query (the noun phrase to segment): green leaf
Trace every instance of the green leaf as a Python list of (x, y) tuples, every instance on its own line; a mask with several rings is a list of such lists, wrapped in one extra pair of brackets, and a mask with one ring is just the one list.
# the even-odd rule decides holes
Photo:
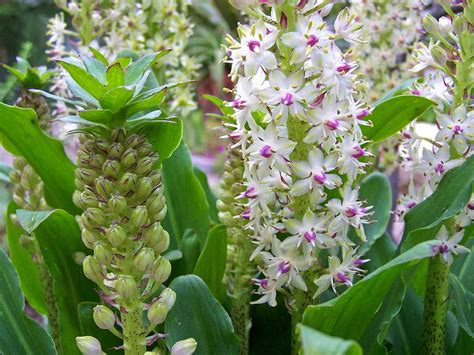
[(108, 61), (105, 57), (105, 56), (101, 54), (98, 50), (92, 47), (89, 47), (89, 49), (93, 54), (95, 58), (101, 62), (104, 66), (108, 66), (109, 65)]
[(50, 99), (67, 103), (76, 106), (83, 107), (87, 107), (87, 105), (80, 101), (75, 101), (55, 95), (49, 93), (41, 90), (34, 89), (30, 89), (29, 91), (43, 96)]
[(465, 161), (462, 165), (451, 170), (446, 173), (439, 184), (436, 190), (432, 195), (409, 211), (405, 216), (405, 226), (404, 235), (401, 246), (401, 251), (406, 250), (415, 244), (429, 239), (433, 239), (441, 223), (457, 214), (463, 208), (467, 205), (471, 197), (472, 191), (472, 185), (474, 181), (474, 155)]
[(179, 244), (179, 239), (188, 228), (196, 232), (199, 238), (201, 246), (205, 245), (210, 223), (209, 218), (209, 208), (207, 202), (205, 193), (200, 184), (193, 171), (190, 153), (186, 145), (183, 142), (174, 152), (172, 156), (163, 163), (163, 181), (165, 188), (165, 194), (168, 208), (167, 219), (173, 230), (167, 231), (174, 236)]
[(5, 64), (1, 64), (1, 66), (2, 66), (18, 79), (22, 83), (25, 77), (25, 73), (15, 68)]
[(219, 225), (220, 221), (218, 216), (218, 212), (216, 204), (217, 202), (217, 198), (211, 189), (208, 182), (207, 176), (202, 170), (195, 166), (194, 165), (193, 170), (195, 175), (198, 179), (201, 184), (201, 187), (204, 189), (209, 207), (209, 215), (212, 222)]
[(362, 355), (362, 350), (359, 344), (351, 340), (346, 340), (328, 335), (306, 326), (299, 324), (297, 330), (300, 334), (302, 354), (305, 355)]
[(45, 197), (49, 205), (56, 208), (62, 208), (73, 214), (78, 214), (80, 210), (72, 203), (72, 195), (75, 189), (74, 180), (74, 174), (75, 166), (69, 159), (65, 153), (62, 145), (59, 141), (48, 136), (43, 133), (39, 126), (35, 112), (31, 109), (24, 109), (0, 103), (0, 132), (28, 162), (42, 179), (44, 183)]
[(8, 243), (8, 248), (11, 260), (17, 271), (21, 282), (21, 287), (24, 294), (30, 305), (40, 314), (47, 314), (47, 308), (43, 290), (38, 269), (35, 263), (33, 262), (31, 254), (20, 244), (20, 237), (25, 233), (22, 229), (13, 223), (10, 216), (17, 211), (17, 206), (12, 202), (10, 202), (7, 208), (6, 215), (6, 235)]
[(392, 260), (396, 255), (396, 246), (391, 237), (386, 232), (381, 238), (377, 239), (371, 247), (366, 255), (370, 260), (367, 264), (367, 268), (370, 273), (381, 267)]
[(87, 110), (79, 111), (78, 113), (80, 117), (88, 121), (105, 125), (109, 125), (113, 116), (113, 112), (111, 110), (105, 109), (89, 109), (91, 110)]
[(19, 222), (21, 226), (26, 232), (26, 233), (31, 235), (37, 227), (47, 219), (55, 210), (45, 211), (32, 211), (28, 210), (18, 209), (16, 212)]
[(172, 118), (175, 124), (164, 123), (155, 125), (148, 126), (147, 129), (142, 132), (148, 139), (149, 143), (153, 146), (154, 150), (159, 153), (159, 164), (161, 164), (167, 159), (171, 157), (180, 144), (183, 134), (183, 121), (179, 118)]
[(470, 239), (465, 245), (466, 247), (470, 248), (470, 252), (458, 255), (455, 259), (451, 267), (451, 271), (471, 293), (474, 293), (474, 239)]
[(226, 106), (225, 102), (220, 98), (212, 95), (203, 95), (203, 99), (204, 98), (215, 104), (221, 111), (225, 116), (228, 116), (233, 114), (234, 113), (234, 109), (230, 107)]
[(223, 281), (226, 266), (227, 250), (227, 237), (226, 226), (222, 225), (217, 225), (211, 229), (205, 245), (194, 269), (194, 274), (200, 277), (205, 282), (215, 298), (219, 299), (220, 295), (222, 295)]
[(179, 246), (179, 251), (181, 252), (181, 256), (173, 266), (172, 274), (172, 278), (182, 275), (192, 274), (200, 254), (200, 244), (199, 239), (195, 231), (189, 229), (185, 231), (185, 232), (180, 241)]
[(123, 69), (120, 63), (115, 63), (107, 68), (106, 75), (107, 83), (109, 88), (114, 88), (122, 86), (125, 82)]
[(65, 79), (69, 89), (75, 97), (82, 99), (82, 100), (91, 105), (95, 107), (99, 107), (99, 103), (97, 99), (84, 89), (70, 77), (66, 77)]
[(92, 57), (86, 56), (81, 56), (82, 59), (86, 68), (89, 73), (103, 84), (107, 83), (106, 82), (106, 68), (103, 64), (103, 63), (96, 59)]
[(405, 94), (407, 94), (407, 90), (420, 78), (411, 78), (402, 82), (394, 88), (389, 91), (373, 105), (376, 106), (385, 101), (392, 98), (392, 97), (399, 96)]
[(449, 275), (450, 291), (450, 298), (452, 298), (452, 303), (454, 307), (454, 313), (460, 325), (463, 329), (470, 337), (474, 337), (474, 333), (473, 329), (474, 323), (474, 309), (472, 308), (474, 305), (474, 295), (466, 289), (459, 279), (455, 275), (451, 274)]
[(0, 250), (0, 353), (7, 354), (43, 354), (47, 355), (56, 353), (52, 339), (43, 328), (23, 313), (24, 303), (23, 295), (20, 288), (20, 284), (18, 276), (12, 264), (3, 250)]
[[(82, 243), (80, 229), (74, 217), (63, 210), (53, 210), (49, 216), (36, 226), (34, 234), (39, 244), (45, 262), (54, 281), (54, 292), (58, 309), (62, 349), (65, 354), (79, 354), (75, 341), (76, 337), (85, 333), (80, 326), (80, 319), (77, 311), (79, 303), (99, 301), (94, 291), (95, 285), (84, 276), (81, 264), (75, 260), (88, 251)], [(35, 215), (43, 212), (23, 211), (23, 217), (25, 221), (28, 215), (31, 220), (42, 220)]]
[(435, 241), (430, 241), (418, 245), (393, 260), (367, 276), (336, 298), (322, 304), (308, 307), (303, 316), (303, 323), (313, 328), (323, 332), (329, 335), (359, 340), (363, 335), (377, 311), (380, 307), (395, 281), (404, 269), (417, 263), (423, 259), (432, 256), (432, 251), (431, 247)]
[(98, 100), (105, 92), (105, 86), (96, 78), (94, 76), (78, 66), (68, 63), (62, 60), (57, 61), (70, 75), (73, 80), (83, 89), (89, 94)]
[(398, 132), (432, 106), (434, 102), (426, 98), (419, 96), (403, 95), (391, 98), (379, 104), (367, 119), (371, 121), (373, 125), (371, 126), (362, 126), (362, 132), (367, 138), (374, 143), (379, 142), (389, 137)]
[(114, 112), (116, 112), (120, 109), (124, 107), (132, 97), (134, 93), (133, 89), (122, 87), (117, 87), (113, 89), (106, 92), (99, 101), (100, 105), (103, 109), (108, 109)]
[(154, 64), (158, 59), (172, 51), (170, 50), (165, 50), (163, 51), (149, 54), (142, 57), (128, 66), (125, 71), (125, 83), (128, 85), (135, 83), (145, 72), (148, 68)]
[(172, 281), (169, 287), (175, 291), (177, 296), (175, 304), (168, 315), (165, 322), (165, 332), (170, 335), (166, 338), (166, 343), (169, 349), (178, 341), (193, 337), (197, 342), (196, 355), (221, 354), (231, 355), (239, 353), (238, 341), (233, 332), (233, 327), (230, 318), (224, 309), (212, 295), (204, 282), (198, 277), (194, 275), (187, 275), (178, 277)]

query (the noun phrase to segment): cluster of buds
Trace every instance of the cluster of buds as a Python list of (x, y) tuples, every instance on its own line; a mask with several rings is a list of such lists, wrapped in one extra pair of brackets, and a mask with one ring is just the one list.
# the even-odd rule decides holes
[[(472, 57), (474, 53), (472, 45), (474, 18), (473, 14), (474, 6), (472, 2), (440, 1), (448, 15), (437, 20), (431, 15), (425, 16), (423, 23), (431, 38), (429, 45), (420, 44), (415, 55), (416, 65), (413, 69), (414, 72), (426, 71), (424, 81), (415, 83), (411, 92), (428, 97), (438, 103), (434, 110), (437, 125), (421, 130), (412, 125), (403, 131), (403, 166), (410, 174), (410, 184), (408, 194), (400, 198), (400, 204), (398, 212), (400, 216), (433, 193), (442, 178), (449, 170), (462, 164), (466, 158), (472, 155), (472, 146), (474, 142), (474, 113), (471, 93), (474, 80), (474, 73), (472, 65)], [(456, 218), (455, 225), (458, 230), (471, 224), (473, 217), (474, 204), (470, 203)], [(420, 187), (416, 182), (417, 173), (422, 174), (425, 181)], [(445, 240), (446, 233), (440, 232), (439, 240)], [(457, 15), (451, 8), (451, 5), (459, 8)], [(446, 248), (442, 247), (438, 251), (444, 255)], [(452, 260), (446, 255), (445, 260)]]
[[(94, 57), (82, 57), (83, 63), (71, 59), (59, 62), (69, 74), (67, 81), (74, 87), (80, 86), (82, 91), (76, 90), (86, 102), (75, 101), (75, 106), (82, 106), (77, 117), (67, 118), (83, 124), (80, 133), (75, 184), (77, 189), (73, 197), (74, 203), (84, 211), (80, 218), (82, 237), (85, 246), (94, 252), (83, 260), (84, 275), (98, 285), (104, 304), (95, 308), (94, 319), (100, 328), (107, 329), (124, 339), (124, 348), (130, 353), (144, 353), (146, 348), (164, 336), (155, 332), (155, 327), (164, 322), (169, 311), (173, 306), (177, 295), (167, 287), (157, 297), (153, 298), (171, 273), (171, 264), (162, 254), (169, 248), (170, 236), (162, 227), (161, 222), (167, 213), (158, 154), (140, 131), (149, 124), (165, 124), (162, 113), (157, 108), (164, 98), (167, 86), (148, 90), (144, 90), (144, 83), (151, 74), (150, 67), (168, 51), (145, 56), (134, 62), (129, 58), (122, 58), (110, 64), (101, 53), (94, 52)], [(142, 314), (146, 309), (147, 321), (143, 320)], [(79, 337), (77, 346), (81, 347), (83, 339)], [(121, 326), (121, 331), (115, 328)]]
[[(363, 147), (365, 142), (359, 125), (369, 123), (364, 119), (370, 112), (369, 108), (357, 98), (357, 63), (350, 60), (350, 52), (344, 52), (338, 45), (340, 39), (352, 44), (360, 42), (361, 26), (346, 8), (336, 18), (333, 31), (324, 19), (333, 8), (327, 1), (233, 1), (239, 8), (251, 15), (251, 23), (238, 26), (239, 39), (228, 36), (227, 61), (232, 65), (231, 76), (236, 83), (233, 101), (228, 104), (234, 109), (235, 125), (228, 124), (244, 159), (244, 184), (246, 189), (240, 196), (245, 208), (239, 217), (245, 221), (255, 248), (250, 258), (258, 265), (261, 276), (255, 280), (261, 297), (257, 302), (276, 306), (276, 295), (279, 290), (290, 295), (286, 303), (298, 310), (298, 295), (302, 293), (317, 296), (332, 286), (350, 285), (354, 274), (361, 272), (360, 265), (364, 262), (355, 253), (355, 243), (347, 237), (350, 226), (355, 229), (361, 240), (365, 241), (364, 226), (371, 212), (358, 197), (358, 190), (354, 187), (357, 177), (364, 172), (369, 154)], [(321, 250), (328, 250), (331, 255), (329, 262), (319, 257)]]
[[(61, 9), (72, 18), (75, 31), (68, 30), (63, 13), (57, 15), (50, 20), (48, 28), (48, 55), (54, 60), (70, 56), (71, 52), (65, 44), (70, 41), (74, 46), (74, 50), (81, 54), (86, 54), (89, 46), (97, 48), (111, 58), (116, 58), (132, 51), (139, 55), (143, 55), (150, 52), (173, 48), (175, 55), (170, 56), (155, 69), (162, 71), (167, 81), (174, 82), (181, 82), (195, 78), (200, 67), (195, 58), (185, 53), (185, 49), (192, 34), (194, 25), (190, 20), (188, 13), (190, 4), (190, 0), (167, 0), (136, 2), (117, 0), (110, 2), (91, 5), (89, 1), (71, 0), (56, 2)], [(197, 107), (196, 102), (191, 99), (194, 95), (190, 86), (179, 86), (174, 89), (174, 94), (170, 104), (170, 111), (183, 115), (187, 115)], [(54, 85), (53, 90), (59, 95), (67, 94), (67, 85), (64, 80), (59, 80)], [(60, 114), (64, 113), (68, 108), (59, 102), (58, 110)]]

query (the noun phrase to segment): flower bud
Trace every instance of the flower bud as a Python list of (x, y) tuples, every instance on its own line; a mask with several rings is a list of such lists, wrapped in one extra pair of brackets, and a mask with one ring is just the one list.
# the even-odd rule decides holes
[(176, 293), (170, 288), (166, 288), (161, 292), (160, 297), (160, 302), (161, 302), (167, 305), (168, 310), (171, 310), (173, 307), (175, 303), (176, 299)]
[(126, 130), (123, 128), (117, 128), (113, 130), (112, 133), (111, 137), (112, 141), (117, 142), (123, 143), (125, 141), (126, 137)]
[(107, 230), (106, 235), (107, 240), (115, 247), (118, 247), (123, 244), (123, 243), (126, 239), (126, 234), (123, 228), (119, 225), (114, 224)]
[(80, 202), (85, 208), (86, 209), (90, 207), (97, 207), (99, 206), (99, 202), (96, 195), (91, 191), (87, 189), (80, 194)]
[(103, 266), (99, 264), (98, 260), (94, 257), (89, 255), (84, 259), (83, 264), (83, 270), (86, 277), (92, 281), (98, 283), (102, 282), (105, 274), (106, 274), (106, 270)]
[(145, 272), (149, 270), (152, 266), (155, 259), (155, 255), (153, 249), (149, 248), (144, 248), (135, 256), (134, 260), (134, 264), (137, 269), (141, 272)]
[(96, 179), (95, 184), (96, 190), (99, 196), (103, 198), (103, 199), (107, 199), (114, 189), (113, 184), (111, 181), (103, 177), (100, 177)]
[(167, 205), (165, 204), (161, 210), (157, 215), (155, 215), (156, 220), (162, 221), (165, 217), (167, 213)]
[(94, 248), (94, 246), (98, 240), (95, 234), (90, 230), (86, 228), (85, 228), (82, 230), (81, 237), (84, 244), (87, 248), (92, 249)]
[(88, 162), (83, 165), (88, 165), (97, 169), (100, 169), (104, 163), (105, 161), (105, 157), (99, 154), (92, 154), (88, 156), (87, 155), (88, 161)]
[(436, 63), (442, 66), (446, 64), (448, 58), (447, 54), (445, 50), (439, 46), (432, 47), (431, 54)]
[(129, 173), (125, 173), (120, 180), (120, 185), (122, 189), (122, 190), (127, 192), (135, 188), (135, 186), (138, 180), (138, 178), (135, 174)]
[(144, 142), (144, 138), (139, 136), (135, 134), (133, 134), (127, 138), (125, 145), (128, 147), (133, 148), (135, 148)]
[(25, 167), (27, 164), (27, 162), (25, 158), (21, 157), (15, 157), (12, 164), (15, 169), (19, 171), (22, 171)]
[(152, 275), (155, 281), (160, 284), (167, 280), (170, 275), (171, 271), (171, 265), (169, 261), (165, 258), (161, 256), (157, 259), (156, 259), (153, 265), (153, 271)]
[(160, 254), (168, 250), (170, 242), (170, 237), (168, 232), (164, 230), (163, 231), (160, 236), (156, 243), (152, 245), (149, 245), (152, 247), (156, 254)]
[(137, 166), (135, 170), (135, 173), (141, 175), (145, 175), (149, 173), (152, 169), (155, 162), (155, 160), (154, 159), (147, 156), (142, 158), (137, 162)]
[(123, 152), (123, 147), (121, 143), (115, 142), (110, 145), (108, 149), (108, 157), (114, 159), (119, 159), (121, 156)]
[(9, 175), (11, 183), (14, 184), (19, 184), (21, 180), (21, 176), (19, 172), (15, 170), (13, 170)]
[(99, 355), (104, 354), (101, 349), (101, 345), (99, 341), (95, 338), (90, 336), (85, 336), (81, 337), (76, 337), (76, 344), (82, 354), (87, 355)]
[(124, 169), (128, 169), (129, 168), (136, 163), (137, 163), (138, 159), (138, 154), (136, 150), (132, 148), (128, 148), (124, 153), (121, 159), (121, 162)]
[(76, 205), (78, 207), (83, 209), (84, 207), (80, 198), (81, 194), (81, 192), (77, 190), (75, 190), (72, 197), (74, 205)]
[(151, 181), (151, 179), (147, 177), (143, 177), (145, 178), (140, 179), (137, 185), (135, 193), (137, 199), (138, 197), (139, 199), (148, 197), (151, 193), (153, 188)]
[(143, 142), (140, 146), (136, 148), (139, 155), (140, 156), (149, 156), (149, 155), (154, 153), (153, 147), (150, 143), (146, 142)]
[(102, 172), (107, 176), (115, 178), (116, 177), (119, 175), (121, 167), (120, 168), (120, 163), (116, 160), (108, 160), (103, 164), (102, 168)]
[(111, 329), (114, 327), (115, 323), (115, 316), (113, 312), (107, 307), (103, 305), (99, 305), (95, 307), (94, 308), (93, 317), (94, 321), (99, 328), (104, 329)]
[(166, 203), (166, 199), (165, 199), (164, 195), (160, 194), (158, 195), (151, 195), (146, 204), (149, 212), (152, 215), (160, 212), (164, 207)]
[(154, 302), (149, 309), (147, 315), (148, 319), (153, 326), (163, 323), (168, 313), (168, 308), (166, 304), (162, 303), (158, 300), (159, 301)]
[(153, 245), (157, 242), (160, 237), (163, 230), (162, 226), (157, 222), (153, 223), (153, 224), (143, 231), (143, 238), (149, 245)]
[(145, 224), (148, 218), (148, 215), (147, 210), (145, 206), (137, 206), (133, 211), (131, 215), (130, 220), (131, 224), (136, 228), (140, 228), (141, 227)]
[(433, 35), (435, 35), (439, 34), (439, 24), (435, 18), (430, 14), (427, 14), (423, 19), (423, 25), (426, 31), (429, 33)]
[(453, 29), (455, 33), (459, 34), (464, 32), (467, 31), (468, 27), (468, 21), (467, 21), (465, 16), (461, 15), (459, 15), (455, 17), (453, 23)]
[(104, 224), (105, 220), (104, 214), (103, 213), (100, 209), (96, 208), (88, 208), (83, 214), (81, 217), (81, 221), (83, 222), (84, 226), (88, 228), (93, 229)]
[(137, 289), (137, 284), (133, 277), (129, 275), (122, 275), (116, 280), (115, 284), (115, 288), (117, 293), (123, 298), (129, 298), (134, 295)]
[(120, 215), (124, 213), (127, 207), (127, 201), (125, 197), (116, 195), (111, 197), (108, 202), (108, 205), (114, 213)]
[(76, 179), (80, 181), (83, 184), (90, 184), (94, 182), (98, 175), (96, 171), (92, 169), (84, 168), (79, 168), (81, 169), (76, 169), (75, 174)]
[(161, 174), (158, 170), (154, 170), (149, 176), (149, 177), (151, 180), (152, 187), (153, 186), (158, 186), (161, 182), (162, 179)]
[(193, 354), (197, 347), (197, 343), (194, 338), (189, 338), (184, 340), (176, 342), (172, 347), (171, 350), (171, 355), (189, 355)]
[(104, 243), (100, 242), (95, 245), (94, 250), (94, 255), (99, 263), (103, 265), (109, 265), (112, 261), (112, 256), (113, 256), (112, 252)]

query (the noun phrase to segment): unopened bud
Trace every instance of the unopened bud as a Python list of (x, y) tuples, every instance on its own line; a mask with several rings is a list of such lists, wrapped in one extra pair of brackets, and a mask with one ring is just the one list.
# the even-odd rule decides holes
[(96, 179), (98, 175), (96, 171), (92, 169), (84, 168), (79, 168), (81, 169), (76, 169), (75, 173), (76, 179), (77, 179), (82, 183), (87, 185), (93, 183), (95, 179)]
[(155, 215), (156, 220), (162, 221), (165, 217), (167, 213), (167, 205), (165, 204), (159, 213)]
[(99, 206), (99, 202), (96, 195), (91, 191), (87, 189), (81, 193), (80, 197), (80, 201), (81, 203), (84, 207), (86, 209), (90, 207), (97, 207)]
[(108, 205), (114, 213), (120, 215), (124, 213), (127, 207), (127, 201), (125, 197), (121, 196), (113, 196), (108, 200)]
[(115, 247), (118, 247), (123, 244), (127, 237), (124, 229), (119, 225), (113, 224), (113, 226), (112, 224), (108, 230), (107, 229), (106, 236), (107, 240)]
[(195, 339), (193, 338), (189, 338), (184, 340), (176, 342), (172, 347), (171, 350), (171, 355), (189, 355), (193, 354), (197, 347), (197, 343)]
[(27, 162), (25, 158), (21, 157), (15, 157), (12, 164), (15, 169), (19, 171), (22, 171), (25, 167), (27, 164)]
[(432, 47), (431, 54), (436, 63), (442, 66), (446, 64), (448, 58), (447, 54), (445, 50), (439, 46)]
[(423, 19), (423, 25), (426, 31), (431, 34), (434, 35), (435, 35), (439, 34), (440, 30), (439, 29), (439, 24), (437, 20), (430, 14), (427, 14)]
[(143, 226), (146, 222), (148, 218), (148, 214), (147, 210), (145, 206), (137, 206), (132, 213), (130, 219), (131, 224), (136, 228), (139, 228)]
[(113, 184), (111, 181), (103, 177), (100, 177), (96, 179), (95, 185), (98, 195), (104, 199), (108, 199), (109, 196), (114, 189)]
[(162, 303), (159, 300), (154, 303), (151, 306), (148, 311), (147, 315), (148, 319), (152, 325), (157, 325), (163, 323), (168, 313), (168, 308), (166, 304)]
[(100, 355), (104, 354), (101, 349), (101, 345), (99, 341), (95, 338), (90, 336), (85, 336), (81, 337), (76, 337), (76, 344), (82, 354), (87, 355)]
[(157, 195), (153, 194), (148, 200), (146, 204), (148, 209), (149, 213), (153, 215), (160, 212), (164, 207), (166, 203), (166, 199), (165, 199), (164, 195), (160, 194)]
[(169, 311), (170, 310), (173, 308), (176, 300), (176, 293), (170, 288), (166, 288), (161, 292), (160, 297), (160, 302), (161, 302), (167, 305)]
[(105, 161), (105, 157), (101, 155), (97, 154), (92, 154), (89, 156), (87, 156), (88, 160), (88, 162), (83, 164), (91, 166), (95, 168), (100, 169), (104, 163)]
[(136, 184), (138, 180), (138, 178), (135, 174), (129, 173), (125, 173), (120, 180), (120, 185), (123, 191), (127, 192), (134, 189)]
[(114, 142), (118, 142), (122, 143), (125, 141), (126, 135), (126, 130), (123, 128), (117, 128), (113, 130), (112, 133), (111, 137)]
[(169, 278), (171, 271), (171, 265), (169, 261), (165, 258), (161, 256), (157, 259), (156, 259), (153, 265), (153, 275), (152, 275), (155, 281), (160, 284), (164, 282)]
[(149, 270), (152, 266), (155, 259), (155, 255), (153, 249), (149, 248), (144, 248), (135, 256), (134, 260), (134, 264), (137, 269), (141, 272), (145, 272)]
[(109, 265), (112, 261), (112, 251), (103, 243), (100, 242), (95, 245), (94, 250), (94, 255), (99, 263), (103, 265)]
[(92, 249), (94, 248), (94, 246), (98, 240), (94, 232), (86, 228), (85, 228), (82, 230), (81, 237), (84, 244), (87, 248)]
[(149, 155), (154, 153), (153, 148), (153, 147), (150, 143), (146, 142), (144, 142), (139, 146), (137, 147), (137, 151), (140, 157), (141, 156), (149, 156)]
[(81, 221), (83, 222), (84, 226), (88, 228), (93, 229), (104, 224), (105, 220), (104, 214), (103, 213), (100, 209), (96, 208), (88, 208), (83, 214), (81, 217)]
[(455, 17), (453, 23), (453, 29), (455, 33), (459, 34), (464, 32), (468, 30), (468, 21), (467, 21), (465, 16), (460, 14)]
[(138, 154), (136, 150), (132, 148), (128, 148), (124, 153), (121, 159), (121, 162), (124, 169), (128, 169), (129, 168), (136, 163), (137, 163), (138, 159)]
[(149, 177), (151, 180), (152, 186), (158, 186), (161, 182), (162, 179), (161, 174), (158, 170), (154, 170), (149, 176)]
[(121, 143), (115, 142), (110, 145), (108, 151), (108, 157), (114, 159), (119, 159), (121, 156), (123, 152), (123, 147)]
[(102, 171), (102, 172), (107, 176), (115, 178), (119, 175), (121, 167), (120, 168), (120, 163), (116, 160), (108, 160), (103, 164)]
[(143, 143), (144, 140), (145, 139), (135, 134), (133, 134), (127, 138), (125, 145), (128, 147), (132, 148), (136, 148), (138, 146)]
[(132, 276), (128, 275), (122, 275), (116, 280), (115, 284), (115, 287), (116, 291), (119, 295), (120, 296), (125, 299), (129, 298), (134, 295), (137, 289), (137, 285), (136, 282)]
[(114, 327), (115, 323), (115, 316), (113, 312), (107, 307), (103, 305), (99, 305), (95, 307), (94, 308), (93, 317), (94, 321), (99, 328), (104, 329), (111, 329)]
[(142, 158), (137, 162), (137, 166), (135, 170), (135, 173), (141, 175), (145, 175), (149, 173), (152, 169), (155, 162), (155, 160), (147, 156)]
[(89, 255), (84, 259), (83, 264), (83, 270), (86, 277), (92, 281), (98, 283), (102, 282), (105, 274), (106, 274), (106, 270), (103, 266), (99, 264), (98, 260), (94, 257)]
[(135, 195), (136, 193), (136, 198), (140, 198), (139, 199), (148, 197), (151, 194), (153, 186), (152, 187), (151, 179), (147, 177), (143, 177), (145, 178), (140, 179), (137, 185)]

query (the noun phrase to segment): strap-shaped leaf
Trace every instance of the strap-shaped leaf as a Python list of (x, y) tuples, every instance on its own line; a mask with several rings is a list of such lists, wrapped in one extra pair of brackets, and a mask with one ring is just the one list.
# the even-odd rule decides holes
[(98, 99), (105, 93), (105, 86), (96, 78), (94, 76), (78, 66), (68, 63), (62, 60), (58, 61), (58, 62), (70, 75), (75, 82), (88, 93), (95, 98)]
[(43, 96), (50, 99), (67, 103), (76, 106), (83, 107), (87, 107), (87, 105), (80, 101), (76, 101), (61, 97), (44, 91), (35, 89), (30, 89), (29, 91)]
[(105, 56), (101, 54), (98, 50), (92, 47), (89, 47), (89, 49), (93, 54), (95, 58), (101, 62), (104, 66), (108, 67), (109, 65), (108, 61)]
[(170, 50), (165, 50), (163, 51), (149, 54), (142, 57), (128, 66), (125, 72), (125, 82), (128, 86), (134, 83), (144, 74), (146, 70), (160, 58), (172, 51)]
[(106, 84), (106, 67), (98, 60), (92, 57), (86, 56), (82, 56), (82, 59), (87, 70), (92, 76), (99, 80), (102, 84)]
[(120, 63), (114, 63), (114, 64), (108, 67), (106, 72), (106, 76), (107, 84), (109, 89), (114, 88), (121, 86), (123, 86), (125, 82), (124, 73), (122, 66)]
[(134, 93), (133, 89), (122, 87), (117, 87), (109, 91), (99, 100), (100, 104), (103, 109), (108, 109), (116, 113), (119, 109), (123, 108), (132, 97)]
[(301, 343), (302, 355), (362, 355), (362, 348), (355, 341), (338, 338), (327, 335), (309, 327), (299, 324), (297, 330), (300, 336)]
[(107, 125), (109, 124), (113, 116), (113, 112), (111, 110), (105, 109), (93, 109), (89, 110), (80, 111), (79, 116), (84, 119), (92, 122), (99, 123)]

